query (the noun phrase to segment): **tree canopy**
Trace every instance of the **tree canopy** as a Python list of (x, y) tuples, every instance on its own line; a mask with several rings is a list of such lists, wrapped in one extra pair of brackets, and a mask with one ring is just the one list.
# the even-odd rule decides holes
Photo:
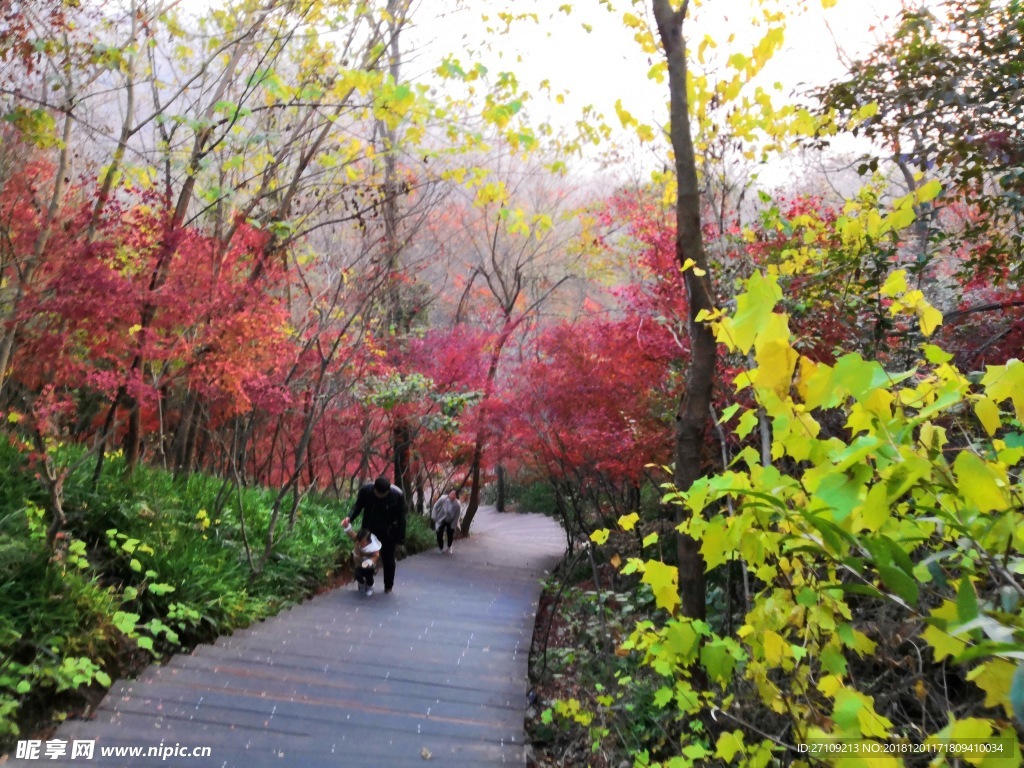
[[(0, 489), (0, 552), (14, 553), (0, 586), (88, 612), (81, 640), (25, 605), (1, 619), (0, 734), (12, 739), (29, 710), (62, 691), (110, 682), (117, 642), (155, 653), (232, 625), (226, 615), (204, 613), (214, 591), (187, 590), (182, 540), (217, 568), (241, 607), (239, 579), (267, 589), (308, 548), (322, 580), (334, 521), (360, 483), (385, 473), (406, 490), (414, 516), (448, 490), (468, 490), (464, 535), (482, 502), (558, 515), (566, 531), (565, 586), (580, 634), (534, 724), (538, 743), (592, 766), (919, 764), (920, 745), (939, 744), (946, 764), (993, 765), (1020, 752), (1024, 713), (1024, 363), (1024, 272), (1021, 268), (1021, 7), (1017, 0), (943, 0), (898, 10), (879, 31), (882, 40), (838, 80), (802, 92), (763, 79), (787, 42), (787, 19), (837, 5), (761, 1), (729, 18), (754, 30), (751, 43), (716, 37), (702, 24), (717, 3), (660, 0), (484, 10), (489, 38), (457, 52), (411, 48), (431, 6), (399, 0), (235, 0), (192, 10), (163, 0), (10, 4), (0, 18), (0, 398), (9, 492)], [(559, 127), (530, 113), (541, 98), (563, 92), (557, 67), (539, 89), (474, 57), (518, 25), (550, 25), (554, 16), (621, 29), (624, 55), (642, 60), (664, 95), (665, 112), (646, 117), (624, 91), (607, 120), (592, 105)], [(767, 184), (772, 168), (797, 155), (815, 172)], [(169, 484), (157, 510), (141, 500), (138, 476)], [(613, 165), (635, 150), (645, 159), (629, 168)]]

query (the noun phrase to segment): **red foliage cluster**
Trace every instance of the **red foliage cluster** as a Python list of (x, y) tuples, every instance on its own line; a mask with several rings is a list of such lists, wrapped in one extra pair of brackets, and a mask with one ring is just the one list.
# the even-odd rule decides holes
[(199, 393), (223, 419), (256, 407), (281, 409), (283, 395), (268, 383), (280, 364), (285, 342), (286, 311), (281, 300), (272, 300), (283, 279), (279, 268), (266, 262), (266, 235), (243, 224), (231, 243), (224, 245), (193, 229), (172, 229), (159, 205), (140, 205), (107, 217), (92, 241), (80, 236), (90, 212), (86, 207), (70, 212), (47, 244), (46, 253), (26, 288), (14, 320), (19, 324), (19, 354), (15, 377), (28, 388), (39, 388), (47, 383), (70, 391), (82, 385), (111, 400), (120, 389), (152, 410), (164, 391), (182, 389)]
[(534, 469), (554, 478), (574, 477), (586, 483), (600, 477), (612, 483), (640, 483), (647, 463), (669, 461), (671, 442), (670, 418), (673, 397), (665, 390), (665, 362), (646, 353), (638, 341), (634, 321), (589, 321), (577, 324), (561, 324), (546, 331), (537, 342), (537, 359), (521, 366), (514, 400), (506, 404), (507, 438), (515, 442), (516, 454), (531, 459)]

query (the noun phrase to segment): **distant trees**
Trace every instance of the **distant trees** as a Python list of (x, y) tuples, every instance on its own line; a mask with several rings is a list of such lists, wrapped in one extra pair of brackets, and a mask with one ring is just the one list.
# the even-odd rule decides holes
[[(46, 452), (67, 439), (87, 445), (97, 480), (111, 451), (122, 450), (130, 470), (145, 458), (184, 474), (202, 467), (238, 485), (263, 484), (279, 489), (264, 542), (245, 542), (251, 566), (259, 572), (274, 548), (279, 521), (293, 526), (299, 499), (312, 488), (343, 490), (390, 467), (416, 501), (442, 478), (472, 485), (474, 510), (488, 470), (483, 459), (501, 357), (567, 275), (563, 250), (571, 232), (558, 186), (537, 182), (543, 164), (522, 159), (535, 140), (520, 120), (524, 96), (513, 76), (444, 62), (419, 83), (402, 79), (400, 37), (411, 18), (408, 2), (236, 2), (190, 15), (171, 2), (129, 0), (116, 6), (42, 4), (7, 11), (0, 61), (0, 110), (6, 118), (0, 164), (0, 404), (11, 430)], [(472, 93), (456, 99), (428, 91), (434, 75), (451, 83), (472, 82)], [(519, 192), (492, 175), (486, 135), (502, 150), (504, 180), (523, 177)], [(484, 359), (486, 364), (457, 366), (456, 376), (431, 359)], [(455, 319), (454, 329), (430, 326), (433, 307)], [(446, 308), (451, 283), (471, 287)]]

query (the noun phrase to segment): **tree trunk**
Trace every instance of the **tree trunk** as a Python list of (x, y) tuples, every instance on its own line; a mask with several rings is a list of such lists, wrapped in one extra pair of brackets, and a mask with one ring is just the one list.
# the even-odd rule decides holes
[(130, 398), (129, 403), (129, 414), (127, 428), (124, 443), (124, 450), (126, 467), (130, 474), (137, 467), (141, 454), (141, 409), (137, 398)]
[(425, 514), (425, 473), (422, 467), (422, 462), (419, 466), (415, 475), (416, 491), (416, 512), (421, 516)]
[(503, 464), (498, 464), (496, 471), (496, 480), (497, 484), (496, 499), (496, 510), (499, 512), (506, 512), (506, 474)]
[(411, 463), (412, 429), (404, 419), (398, 419), (392, 429), (392, 440), (394, 475), (394, 484), (401, 488), (407, 499), (411, 499), (411, 495), (413, 488), (413, 480)]
[[(673, 10), (669, 0), (651, 0), (668, 66), (670, 94), (670, 134), (674, 153), (678, 191), (676, 207), (676, 256), (681, 266), (690, 258), (696, 266), (684, 273), (689, 315), (690, 358), (685, 375), (685, 389), (676, 414), (674, 483), (679, 491), (686, 491), (703, 475), (702, 455), (707, 436), (708, 418), (715, 372), (716, 344), (711, 328), (696, 320), (699, 312), (713, 309), (712, 294), (701, 228), (699, 191), (689, 114), (686, 86), (687, 73), (686, 46), (683, 29), (688, 2), (684, 1), (679, 10)], [(681, 609), (684, 616), (701, 619), (706, 617), (706, 587), (705, 566), (697, 541), (687, 534), (677, 534)], [(678, 505), (675, 512), (678, 523), (687, 518), (685, 507)]]
[(522, 317), (513, 321), (508, 310), (505, 316), (504, 325), (492, 351), (485, 382), (484, 392), (479, 405), (479, 421), (473, 456), (469, 474), (471, 487), (470, 498), (462, 523), (463, 536), (469, 536), (472, 522), (479, 507), (480, 495), (480, 479), (485, 437), (487, 408), (493, 391), (502, 351), (512, 333), (522, 320)]
[(483, 449), (483, 434), (481, 428), (478, 434), (470, 470), (470, 498), (461, 524), (462, 536), (469, 537), (472, 523), (480, 504), (480, 480)]

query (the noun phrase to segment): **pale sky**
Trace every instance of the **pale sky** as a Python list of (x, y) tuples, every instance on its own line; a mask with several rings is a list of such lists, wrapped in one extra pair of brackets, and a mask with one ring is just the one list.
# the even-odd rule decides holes
[[(434, 6), (441, 6), (441, 0), (422, 0), (419, 7), (424, 22), (417, 34), (429, 38), (431, 50), (459, 52), (465, 43), (478, 48), (479, 41), (489, 39), (495, 51), (476, 53), (491, 70), (512, 69), (537, 96), (531, 108), (536, 117), (559, 119), (559, 113), (574, 115), (589, 103), (612, 119), (617, 98), (639, 119), (653, 124), (663, 121), (667, 89), (646, 77), (651, 63), (632, 39), (632, 32), (621, 23), (623, 10), (630, 10), (628, 2), (617, 2), (618, 12), (612, 15), (595, 0), (573, 1), (571, 15), (557, 12), (562, 0), (516, 0), (511, 6), (517, 12), (537, 11), (542, 23), (518, 22), (508, 35), (488, 36), (479, 15), (510, 5), (492, 0), (475, 0), (470, 11), (450, 13), (438, 24), (428, 20)], [(871, 29), (885, 16), (898, 12), (901, 0), (840, 0), (834, 8), (822, 11), (819, 0), (808, 0), (811, 9), (805, 14), (788, 16), (784, 49), (776, 55), (765, 74), (766, 85), (779, 80), (787, 93), (807, 83), (819, 85), (844, 74), (836, 48), (836, 39), (849, 56), (867, 53), (879, 35)], [(763, 33), (750, 24), (754, 4), (748, 0), (709, 0), (687, 24), (687, 35), (693, 45), (708, 33), (721, 47), (747, 52)], [(543, 105), (534, 86), (547, 78), (554, 88), (564, 90), (567, 109)], [(731, 33), (737, 36), (733, 45), (726, 42)], [(422, 62), (429, 59), (428, 51), (422, 51)], [(585, 22), (593, 28), (589, 34), (583, 27)], [(646, 11), (649, 2), (638, 7)]]

